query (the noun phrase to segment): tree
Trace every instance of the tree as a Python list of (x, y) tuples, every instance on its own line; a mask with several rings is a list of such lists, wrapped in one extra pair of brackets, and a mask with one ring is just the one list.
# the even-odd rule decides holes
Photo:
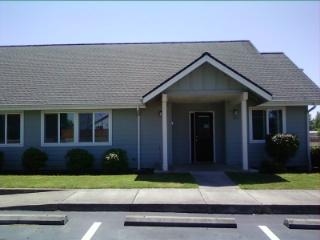
[(315, 131), (320, 131), (320, 112), (317, 112), (315, 118), (312, 119), (310, 113), (309, 116), (309, 122), (310, 130)]
[(314, 119), (314, 129), (318, 131), (320, 131), (320, 112), (317, 112), (316, 117)]

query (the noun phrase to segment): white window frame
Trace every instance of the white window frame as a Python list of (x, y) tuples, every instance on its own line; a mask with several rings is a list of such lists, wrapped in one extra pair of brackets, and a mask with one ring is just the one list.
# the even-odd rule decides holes
[[(112, 110), (108, 110), (104, 109), (96, 110), (82, 110), (72, 111), (68, 110), (52, 111), (41, 111), (41, 146), (42, 146), (51, 147), (49, 146), (55, 147), (60, 146), (58, 147), (71, 146), (111, 146), (112, 144)], [(95, 115), (96, 112), (101, 112), (108, 113), (109, 117), (108, 121), (109, 131), (109, 141), (107, 142), (95, 142), (95, 133), (94, 129)], [(64, 114), (62, 113), (73, 113), (74, 115), (74, 141), (72, 142), (60, 142), (60, 114)], [(79, 142), (79, 114), (82, 113), (89, 113), (93, 115), (93, 141), (91, 142)], [(56, 143), (47, 143), (43, 140), (45, 139), (44, 133), (44, 119), (45, 121), (44, 115), (47, 114), (58, 114), (58, 142)]]
[(258, 140), (253, 139), (253, 130), (252, 115), (252, 111), (257, 110), (262, 110), (266, 111), (266, 134), (269, 134), (269, 112), (272, 111), (277, 110), (281, 110), (282, 112), (282, 132), (285, 133), (286, 133), (286, 107), (268, 107), (270, 108), (264, 107), (249, 107), (249, 132), (250, 140), (249, 138), (250, 143), (265, 143), (265, 141), (264, 139)]
[[(5, 143), (0, 143), (0, 147), (23, 147), (24, 145), (24, 112), (0, 112), (0, 115), (5, 115)], [(15, 114), (20, 116), (20, 143), (7, 143), (7, 116), (12, 114)]]

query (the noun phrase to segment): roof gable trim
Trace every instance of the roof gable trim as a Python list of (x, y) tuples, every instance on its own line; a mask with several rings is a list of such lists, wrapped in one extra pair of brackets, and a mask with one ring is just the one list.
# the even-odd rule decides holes
[(205, 63), (208, 63), (215, 67), (237, 81), (241, 84), (245, 86), (265, 99), (269, 101), (272, 100), (272, 94), (255, 83), (235, 70), (213, 56), (210, 53), (206, 52), (184, 68), (162, 83), (153, 89), (143, 96), (142, 100), (143, 104), (149, 101), (159, 94), (190, 73)]

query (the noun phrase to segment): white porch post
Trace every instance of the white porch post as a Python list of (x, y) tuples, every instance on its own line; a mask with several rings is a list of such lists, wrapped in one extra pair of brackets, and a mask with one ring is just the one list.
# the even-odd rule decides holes
[(168, 171), (168, 151), (167, 126), (167, 94), (162, 94), (162, 170), (164, 171)]
[(248, 143), (247, 138), (248, 140), (247, 121), (247, 104), (248, 94), (249, 93), (245, 92), (242, 94), (241, 105), (241, 122), (242, 128), (241, 126), (242, 134), (242, 166), (243, 170), (248, 170)]
[(140, 130), (141, 126), (140, 109), (138, 105), (137, 108), (137, 170), (140, 170), (141, 168), (141, 138), (140, 133), (141, 135)]

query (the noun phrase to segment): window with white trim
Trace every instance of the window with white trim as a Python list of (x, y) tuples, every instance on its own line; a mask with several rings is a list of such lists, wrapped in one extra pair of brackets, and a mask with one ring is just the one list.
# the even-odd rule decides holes
[(13, 145), (22, 144), (22, 115), (19, 113), (0, 113), (0, 145)]
[(75, 112), (53, 113), (49, 112), (43, 114), (43, 143), (46, 144), (108, 144), (111, 142), (110, 136), (111, 120), (111, 111), (88, 112)]
[(250, 140), (253, 141), (262, 142), (264, 141), (267, 134), (273, 134), (282, 133), (286, 131), (285, 127), (284, 110), (285, 109), (251, 109), (250, 112)]

